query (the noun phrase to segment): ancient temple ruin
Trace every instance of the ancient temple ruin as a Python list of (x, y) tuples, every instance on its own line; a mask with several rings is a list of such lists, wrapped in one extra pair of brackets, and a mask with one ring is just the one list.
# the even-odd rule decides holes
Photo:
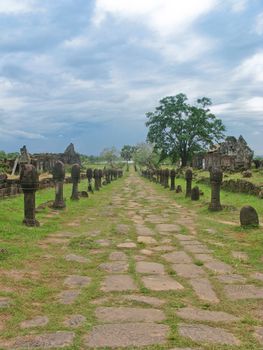
[(74, 146), (71, 142), (70, 144), (63, 153), (41, 153), (29, 154), (25, 146), (20, 149), (20, 156), (9, 165), (13, 168), (13, 173), (19, 173), (21, 164), (27, 159), (27, 163), (31, 163), (36, 167), (38, 172), (51, 172), (53, 168), (56, 161), (59, 160), (65, 164), (71, 165), (76, 163), (81, 165), (81, 161), (80, 156), (75, 150)]
[(193, 159), (193, 167), (208, 170), (212, 168), (220, 168), (223, 170), (236, 171), (243, 170), (251, 168), (254, 152), (250, 148), (244, 138), (241, 135), (237, 140), (234, 136), (230, 136), (225, 139), (225, 141), (215, 146), (206, 153), (196, 155)]

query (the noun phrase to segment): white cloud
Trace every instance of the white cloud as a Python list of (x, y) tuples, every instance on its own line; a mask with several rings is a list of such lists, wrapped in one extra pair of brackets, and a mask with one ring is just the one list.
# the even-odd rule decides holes
[(234, 75), (234, 79), (238, 80), (241, 79), (247, 79), (258, 83), (262, 83), (263, 81), (263, 51), (260, 51), (243, 61), (235, 70)]
[(9, 137), (21, 137), (27, 139), (44, 139), (46, 138), (42, 135), (34, 132), (29, 132), (17, 129), (12, 130), (1, 128), (0, 127), (0, 131), (2, 135)]
[(256, 17), (256, 21), (254, 29), (255, 31), (258, 35), (262, 35), (263, 33), (263, 12), (261, 13)]
[(12, 14), (17, 14), (31, 12), (35, 10), (35, 1), (33, 0), (0, 0), (0, 14), (5, 14), (9, 15)]
[(180, 33), (189, 27), (196, 19), (214, 9), (218, 1), (219, 0), (182, 0), (135, 0), (131, 1), (117, 0), (96, 0), (96, 6), (93, 20), (95, 24), (100, 25), (108, 14), (112, 15), (118, 18), (127, 19), (145, 24), (155, 32), (162, 36), (172, 35)]
[(232, 6), (232, 10), (233, 12), (237, 12), (237, 13), (245, 11), (248, 5), (248, 0), (230, 0), (230, 2)]

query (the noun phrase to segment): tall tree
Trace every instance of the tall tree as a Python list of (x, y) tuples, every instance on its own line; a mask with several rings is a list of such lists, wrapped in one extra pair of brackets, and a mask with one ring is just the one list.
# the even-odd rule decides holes
[(128, 145), (124, 145), (121, 150), (121, 157), (125, 160), (126, 160), (128, 166), (128, 162), (132, 159), (133, 154), (135, 150), (135, 147), (133, 146)]
[(107, 162), (112, 166), (113, 166), (113, 164), (118, 158), (118, 154), (119, 156), (117, 149), (114, 147), (110, 147), (112, 148), (106, 148), (101, 152), (100, 157)]
[(137, 164), (142, 167), (146, 167), (152, 169), (157, 168), (159, 163), (160, 157), (158, 153), (154, 151), (154, 147), (151, 144), (147, 143), (141, 143), (135, 146), (135, 151), (133, 154), (133, 159), (135, 164)]
[(186, 95), (181, 93), (175, 96), (169, 96), (162, 99), (159, 106), (155, 108), (154, 112), (145, 113), (148, 119), (145, 126), (149, 127), (147, 138), (161, 153), (161, 159), (170, 156), (173, 162), (181, 158), (182, 166), (186, 166), (194, 152), (203, 150), (217, 142), (224, 136), (225, 128), (221, 120), (211, 113), (209, 108), (211, 101), (207, 96), (197, 100), (194, 105), (189, 104)]

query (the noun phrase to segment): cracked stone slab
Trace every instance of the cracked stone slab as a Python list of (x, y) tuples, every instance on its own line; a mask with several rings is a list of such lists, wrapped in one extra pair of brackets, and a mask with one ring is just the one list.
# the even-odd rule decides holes
[(239, 321), (239, 318), (226, 312), (216, 311), (205, 310), (192, 307), (184, 307), (186, 308), (179, 309), (176, 313), (178, 316), (186, 320), (197, 321), (218, 322), (230, 323)]
[(73, 254), (69, 254), (65, 256), (66, 261), (82, 263), (88, 263), (89, 261), (89, 259), (85, 258), (85, 257)]
[(207, 302), (214, 303), (219, 303), (219, 300), (216, 295), (210, 282), (207, 278), (200, 278), (198, 279), (192, 279), (191, 278), (190, 283), (198, 297), (198, 298)]
[(49, 333), (38, 335), (29, 335), (18, 337), (14, 339), (9, 340), (4, 343), (0, 342), (0, 347), (3, 347), (5, 349), (33, 349), (41, 349), (62, 348), (72, 346), (75, 334), (71, 332), (57, 332), (53, 333)]
[(132, 278), (128, 275), (108, 275), (110, 276), (106, 276), (106, 277), (102, 284), (101, 290), (106, 292), (117, 291), (133, 291), (137, 290), (137, 288)]
[(165, 274), (164, 266), (162, 264), (158, 263), (142, 261), (136, 263), (136, 270), (138, 273), (147, 274), (156, 274), (160, 275), (161, 274)]
[(83, 324), (86, 320), (86, 317), (82, 315), (71, 315), (71, 316), (65, 319), (64, 324), (67, 327), (73, 328), (77, 328), (83, 325)]
[(133, 249), (137, 247), (135, 243), (133, 242), (123, 242), (125, 243), (121, 243), (117, 245), (118, 248), (131, 249)]
[(244, 277), (240, 275), (236, 274), (229, 274), (227, 275), (223, 275), (217, 276), (217, 279), (221, 282), (227, 284), (244, 283), (248, 280)]
[(163, 232), (168, 233), (176, 233), (180, 231), (181, 229), (181, 227), (179, 225), (175, 224), (157, 224), (156, 227), (160, 234)]
[(193, 278), (204, 277), (206, 274), (204, 270), (199, 266), (196, 265), (192, 263), (188, 264), (173, 264), (172, 267), (178, 276), (186, 278)]
[(156, 238), (155, 240), (153, 237), (145, 236), (138, 236), (137, 241), (139, 242), (137, 243), (152, 244), (157, 244)]
[(146, 296), (142, 295), (138, 295), (134, 294), (135, 295), (128, 295), (122, 296), (122, 299), (129, 301), (133, 301), (150, 305), (154, 307), (160, 307), (166, 303), (166, 301), (164, 300), (162, 300), (156, 297)]
[(212, 255), (203, 253), (195, 253), (194, 255), (196, 260), (202, 261), (203, 262), (207, 262), (214, 261), (214, 259)]
[(146, 276), (142, 277), (142, 280), (146, 288), (147, 288), (153, 291), (159, 291), (178, 290), (183, 290), (184, 288), (181, 284), (171, 277), (170, 276), (162, 275), (154, 275), (152, 276)]
[(0, 297), (0, 309), (6, 308), (10, 306), (11, 302), (12, 301), (8, 298), (4, 297)]
[(258, 342), (263, 345), (263, 327), (255, 327), (255, 330), (254, 335)]
[(30, 320), (26, 320), (20, 323), (20, 328), (24, 329), (29, 328), (39, 327), (43, 327), (47, 325), (49, 321), (48, 317), (44, 316), (38, 316)]
[(99, 267), (101, 270), (112, 273), (120, 273), (127, 272), (129, 266), (127, 262), (123, 261), (112, 261), (114, 262), (104, 263), (100, 264)]
[(259, 287), (252, 285), (228, 285), (224, 287), (225, 292), (228, 298), (232, 300), (252, 299), (263, 299), (263, 287)]
[(117, 252), (112, 252), (109, 257), (109, 260), (114, 261), (127, 261), (127, 255), (123, 252), (115, 251)]
[(130, 229), (130, 227), (128, 225), (124, 224), (118, 224), (116, 227), (116, 229), (117, 233), (122, 234), (128, 234), (128, 233)]
[(105, 347), (115, 348), (118, 347), (147, 346), (160, 344), (161, 345), (166, 343), (169, 332), (169, 327), (165, 325), (160, 324), (142, 323), (129, 323), (127, 324), (111, 324), (95, 326), (88, 335), (84, 336), (85, 345), (92, 348)]
[(231, 266), (225, 263), (220, 261), (215, 260), (213, 261), (204, 263), (205, 267), (214, 272), (220, 274), (227, 274), (232, 272), (233, 270)]
[(223, 329), (204, 325), (188, 324), (180, 324), (178, 329), (180, 336), (188, 338), (192, 340), (192, 341), (216, 344), (236, 345), (240, 345), (240, 341), (231, 333)]
[(59, 294), (58, 299), (59, 299), (58, 301), (62, 304), (68, 305), (73, 304), (79, 295), (80, 293), (80, 291), (76, 290), (69, 290), (67, 291), (63, 291)]
[(139, 224), (137, 224), (136, 227), (136, 229), (138, 236), (153, 236), (155, 234), (151, 229), (146, 226)]
[(168, 253), (162, 256), (167, 262), (174, 263), (192, 263), (192, 260), (188, 254), (187, 254), (183, 251), (175, 251), (177, 252)]
[(237, 259), (244, 262), (247, 262), (249, 258), (247, 254), (248, 253), (237, 251), (233, 251), (232, 254), (233, 258)]
[(124, 307), (100, 307), (96, 309), (95, 314), (98, 320), (99, 321), (105, 323), (116, 323), (137, 322), (162, 322), (165, 318), (163, 311), (156, 309)]
[(154, 251), (161, 252), (167, 252), (175, 250), (176, 247), (175, 246), (167, 245), (162, 245), (152, 248)]
[(82, 287), (88, 286), (90, 284), (91, 280), (91, 278), (86, 276), (72, 275), (70, 275), (65, 279), (64, 284), (65, 285), (71, 288)]

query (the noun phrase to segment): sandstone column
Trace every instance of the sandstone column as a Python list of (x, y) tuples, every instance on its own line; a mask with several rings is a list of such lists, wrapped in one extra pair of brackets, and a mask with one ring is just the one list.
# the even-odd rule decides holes
[(71, 172), (72, 184), (72, 191), (71, 200), (79, 200), (78, 185), (78, 184), (80, 180), (80, 165), (78, 164), (74, 164), (72, 167)]
[(23, 223), (27, 226), (29, 226), (36, 227), (40, 225), (38, 221), (36, 220), (35, 215), (35, 193), (37, 190), (39, 186), (39, 177), (35, 167), (30, 164), (26, 164), (22, 166), (22, 167), (20, 175), (20, 182), (24, 195), (24, 218)]
[(191, 197), (192, 184), (192, 180), (193, 174), (191, 169), (187, 169), (185, 173), (186, 185), (186, 197)]
[(65, 169), (64, 165), (62, 161), (58, 161), (55, 163), (52, 173), (53, 171), (53, 179), (55, 183), (55, 200), (53, 206), (53, 208), (58, 209), (62, 209), (66, 207), (66, 205), (63, 196), (63, 188), (65, 176)]
[(170, 177), (171, 181), (170, 190), (173, 191), (175, 190), (175, 179), (176, 173), (174, 169), (173, 168), (170, 172)]
[(221, 185), (223, 177), (223, 173), (220, 169), (216, 168), (210, 170), (210, 174), (211, 192), (211, 202), (209, 206), (209, 209), (212, 211), (218, 211), (222, 210), (222, 207), (220, 201), (220, 193)]
[(93, 176), (94, 176), (95, 186), (95, 190), (98, 191), (99, 191), (100, 188), (99, 183), (99, 173), (98, 169), (94, 169)]
[(90, 168), (88, 168), (86, 172), (86, 174), (88, 181), (88, 192), (89, 192), (93, 193), (92, 182), (93, 174), (93, 170)]

